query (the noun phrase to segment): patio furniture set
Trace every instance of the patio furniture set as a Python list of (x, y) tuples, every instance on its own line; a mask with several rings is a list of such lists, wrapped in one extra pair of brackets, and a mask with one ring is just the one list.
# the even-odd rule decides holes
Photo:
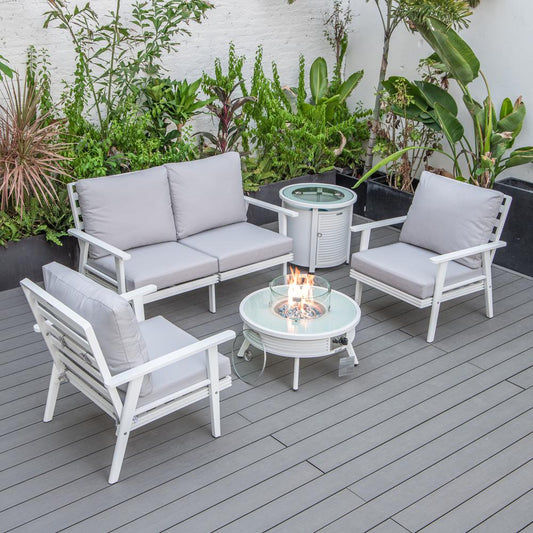
[[(216, 312), (215, 286), (222, 281), (282, 264), (283, 274), (267, 287), (251, 294), (242, 301), (239, 310), (244, 326), (242, 343), (235, 352), (235, 362), (246, 361), (252, 348), (294, 359), (293, 390), (298, 390), (299, 358), (325, 356), (347, 350), (352, 367), (358, 363), (353, 347), (360, 311), (363, 283), (418, 307), (432, 307), (427, 342), (433, 342), (441, 302), (477, 291), (485, 291), (486, 316), (493, 317), (491, 267), (495, 251), (506, 244), (499, 240), (511, 200), (500, 192), (479, 188), (424, 172), (407, 217), (350, 226), (355, 193), (335, 186), (310, 184), (282, 190), (283, 208), (243, 196), (239, 154), (229, 153), (197, 161), (171, 164), (125, 175), (82, 180), (68, 187), (76, 227), (70, 231), (80, 242), (79, 273), (55, 263), (43, 267), (44, 289), (26, 278), (21, 284), (53, 360), (44, 421), (52, 420), (60, 384), (67, 380), (113, 418), (117, 426), (117, 439), (108, 482), (118, 481), (130, 431), (205, 398), (209, 398), (213, 437), (220, 436), (220, 391), (231, 386), (231, 361), (219, 353), (219, 346), (235, 338), (235, 332), (229, 330), (198, 340), (161, 316), (145, 319), (143, 304), (202, 287), (209, 287), (209, 311)], [(350, 276), (356, 280), (355, 300), (335, 291), (312, 274), (287, 273), (287, 263), (293, 262), (313, 269), (349, 261), (349, 232), (361, 233), (360, 250), (351, 256)], [(246, 222), (247, 203), (278, 212), (278, 233)], [(403, 223), (398, 243), (369, 249), (371, 229)]]

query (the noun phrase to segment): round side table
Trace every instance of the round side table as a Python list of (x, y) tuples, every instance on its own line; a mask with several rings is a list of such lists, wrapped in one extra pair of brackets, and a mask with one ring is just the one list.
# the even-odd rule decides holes
[(283, 206), (298, 212), (300, 216), (288, 219), (287, 233), (293, 240), (294, 264), (308, 267), (310, 272), (314, 272), (316, 268), (336, 266), (345, 262), (349, 262), (350, 256), (350, 228), (352, 221), (353, 205), (357, 199), (357, 195), (352, 191), (344, 187), (329, 184), (311, 183), (306, 183), (286, 186), (279, 191)]

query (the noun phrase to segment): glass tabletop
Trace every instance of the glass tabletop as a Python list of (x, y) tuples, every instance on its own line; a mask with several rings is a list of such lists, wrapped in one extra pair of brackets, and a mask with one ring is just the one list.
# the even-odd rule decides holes
[(256, 330), (285, 338), (293, 338), (304, 337), (309, 339), (325, 337), (343, 332), (355, 326), (360, 321), (360, 308), (350, 297), (336, 291), (331, 291), (330, 309), (326, 314), (318, 318), (310, 319), (302, 319), (296, 322), (290, 319), (284, 318), (274, 312), (270, 304), (270, 289), (264, 288), (249, 295), (241, 302), (240, 313), (242, 320)]
[(301, 203), (307, 205), (316, 205), (320, 206), (340, 204), (348, 202), (355, 201), (356, 197), (355, 193), (343, 187), (327, 184), (317, 184), (310, 183), (306, 184), (296, 184), (285, 187), (280, 191), (280, 195), (286, 200)]

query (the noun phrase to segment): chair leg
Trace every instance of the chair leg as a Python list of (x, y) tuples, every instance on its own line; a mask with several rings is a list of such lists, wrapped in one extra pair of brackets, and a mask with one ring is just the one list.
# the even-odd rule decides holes
[(118, 481), (129, 437), (129, 431), (125, 431), (121, 429), (122, 423), (119, 427), (118, 432), (117, 439), (114, 451), (112, 463), (109, 477), (108, 482), (111, 484), (115, 483)]
[(430, 343), (434, 341), (437, 326), (438, 316), (440, 309), (440, 300), (434, 299), (431, 309), (430, 319), (429, 324), (427, 338), (427, 342)]
[(47, 398), (43, 420), (45, 422), (50, 422), (53, 418), (56, 402), (61, 382), (59, 377), (63, 369), (58, 367), (59, 366), (54, 362), (52, 370)]
[(356, 282), (355, 289), (355, 293), (354, 297), (355, 301), (358, 305), (360, 305), (362, 300), (362, 295), (363, 287), (362, 283), (358, 280)]
[(130, 382), (128, 387), (120, 418), (120, 422), (117, 428), (117, 439), (114, 451), (108, 483), (112, 484), (118, 481), (131, 429), (132, 429), (133, 419), (141, 388), (143, 380), (143, 376)]
[(484, 292), (485, 300), (486, 316), (491, 319), (494, 315), (493, 310), (492, 279), (492, 275), (490, 261), (488, 253), (485, 253), (483, 259), (483, 269), (485, 277), (485, 294)]
[(288, 271), (288, 267), (286, 261), (284, 264), (283, 262), (282, 269), (282, 273), (285, 277), (287, 275)]
[(209, 285), (209, 311), (212, 313), (216, 313), (216, 299), (215, 284), (211, 284), (213, 285)]
[(209, 382), (209, 394), (211, 423), (211, 432), (214, 437), (218, 437), (221, 435), (220, 412), (220, 398), (219, 383), (218, 360), (218, 351), (216, 347), (210, 347), (207, 352), (207, 370)]

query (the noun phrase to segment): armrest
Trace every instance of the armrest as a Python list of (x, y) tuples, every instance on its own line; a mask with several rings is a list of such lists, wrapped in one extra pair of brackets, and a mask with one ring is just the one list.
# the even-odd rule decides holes
[(405, 222), (407, 216), (402, 216), (398, 217), (377, 221), (356, 225), (350, 227), (350, 231), (355, 232), (360, 232), (388, 226), (398, 224)]
[(136, 318), (139, 322), (144, 321), (145, 317), (144, 310), (144, 296), (151, 294), (157, 291), (157, 286), (153, 284), (150, 284), (128, 292), (122, 293), (121, 296), (132, 303)]
[(86, 242), (91, 245), (97, 246), (105, 250), (112, 255), (121, 259), (125, 261), (131, 259), (131, 255), (130, 254), (119, 249), (81, 230), (72, 228), (68, 230), (69, 234), (82, 241)]
[(285, 215), (291, 217), (298, 217), (298, 212), (279, 206), (253, 198), (244, 195), (245, 202), (249, 204)]
[(430, 258), (430, 261), (435, 264), (439, 264), (481, 253), (483, 252), (495, 250), (499, 248), (505, 247), (507, 243), (504, 241), (495, 241), (489, 243), (468, 248), (436, 256)]
[(112, 387), (117, 387), (133, 380), (139, 378), (184, 359), (206, 350), (217, 346), (223, 343), (234, 339), (236, 335), (234, 331), (227, 330), (199, 341), (182, 348), (161, 356), (155, 359), (129, 370), (120, 373), (113, 376), (109, 379), (104, 380), (106, 385)]

